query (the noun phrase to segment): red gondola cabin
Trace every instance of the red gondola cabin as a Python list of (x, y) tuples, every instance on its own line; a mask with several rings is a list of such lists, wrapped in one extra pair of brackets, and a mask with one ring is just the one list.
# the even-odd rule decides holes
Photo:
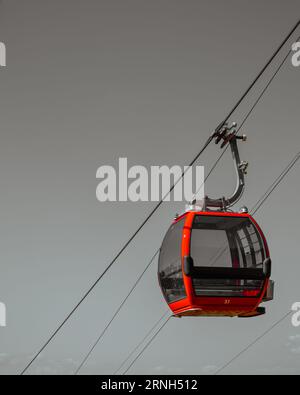
[(270, 279), (271, 271), (271, 261), (266, 240), (259, 226), (251, 216), (245, 213), (214, 212), (196, 212), (190, 211), (176, 219), (165, 236), (160, 252), (158, 273), (161, 289), (168, 304), (175, 316), (206, 316), (251, 317), (264, 314), (265, 309), (259, 305), (264, 301), (273, 300), (273, 283)]

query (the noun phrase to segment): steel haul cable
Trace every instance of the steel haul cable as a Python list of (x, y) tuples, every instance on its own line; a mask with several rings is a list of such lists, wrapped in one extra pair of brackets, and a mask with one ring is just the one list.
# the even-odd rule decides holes
[(166, 325), (169, 321), (172, 316), (169, 316), (167, 320), (164, 323), (158, 330), (150, 339), (146, 344), (139, 354), (138, 354), (128, 367), (123, 374), (124, 375), (126, 374), (135, 363), (152, 343), (158, 335)]
[(140, 347), (146, 340), (159, 324), (166, 316), (170, 314), (170, 313), (169, 309), (166, 313), (161, 316), (161, 317), (154, 325), (146, 334), (140, 342), (134, 348), (126, 358), (121, 364), (118, 369), (114, 372), (114, 375), (118, 375), (117, 374), (122, 368), (126, 363)]
[[(292, 52), (292, 50), (289, 50), (289, 51), (277, 68), (269, 81), (265, 87), (260, 94), (258, 98), (254, 103), (250, 110), (246, 115), (244, 118), (237, 131), (237, 135), (243, 127), (246, 122), (252, 114), (254, 110), (257, 106), (271, 85), (288, 59)], [(205, 179), (204, 182), (208, 181), (207, 180), (215, 169), (225, 154), (229, 147), (228, 143), (210, 170)], [(298, 42), (300, 39), (300, 35), (297, 40)], [(195, 195), (196, 196), (199, 191), (200, 190), (198, 190)], [(202, 188), (202, 184), (200, 188)]]
[(292, 36), (296, 30), (297, 30), (300, 25), (300, 20), (298, 20), (298, 21), (287, 36), (283, 41), (281, 44), (271, 57), (267, 63), (260, 72), (249, 87), (241, 98), (237, 103), (233, 109), (226, 118), (219, 126), (219, 128), (223, 126), (230, 118), (245, 98), (255, 85), (279, 53), (281, 50)]
[(298, 161), (300, 158), (300, 151), (292, 160), (289, 164), (275, 181), (252, 209), (253, 214), (256, 214), (264, 203), (268, 198), (271, 194), (278, 186), (285, 177), (292, 169)]
[(281, 323), (289, 316), (290, 316), (292, 312), (290, 311), (282, 317), (277, 321), (268, 329), (261, 335), (259, 336), (252, 342), (234, 357), (221, 368), (217, 370), (218, 371), (214, 373), (214, 375), (218, 375), (247, 351), (253, 346), (257, 343), (264, 337), (274, 329)]
[(138, 278), (127, 295), (122, 302), (111, 319), (105, 327), (96, 341), (93, 345), (92, 347), (84, 358), (75, 372), (75, 375), (77, 375), (96, 347), (105, 334), (108, 329), (129, 298), (136, 288), (138, 284), (144, 275), (151, 265), (158, 254), (159, 249), (151, 259), (144, 270)]
[[(160, 207), (166, 198), (165, 196), (154, 208), (125, 244), (101, 274), (92, 285), (84, 294), (79, 301), (70, 312), (39, 350), (25, 367), (20, 374), (24, 375), (34, 362), (56, 336), (81, 305), (95, 288), (105, 275), (119, 258), (148, 222)], [(233, 108), (229, 113), (223, 122), (219, 125), (218, 129), (226, 123), (236, 110), (252, 89), (259, 80), (270, 65), (293, 34), (300, 25), (300, 20), (299, 20), (280, 45), (259, 73)], [(189, 167), (192, 167), (209, 145), (213, 139), (213, 133), (205, 143), (203, 147), (190, 163)], [(167, 196), (172, 192), (179, 181), (184, 177), (186, 170), (182, 172), (181, 177), (175, 182), (166, 196)]]

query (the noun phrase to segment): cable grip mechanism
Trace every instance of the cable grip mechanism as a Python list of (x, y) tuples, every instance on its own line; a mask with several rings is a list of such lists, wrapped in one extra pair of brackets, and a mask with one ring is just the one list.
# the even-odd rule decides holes
[[(212, 137), (215, 139), (215, 143), (217, 146), (221, 142), (220, 148), (223, 149), (229, 144), (231, 149), (233, 159), (236, 171), (237, 178), (236, 187), (233, 194), (229, 198), (223, 197), (215, 199), (205, 196), (204, 201), (200, 203), (202, 207), (203, 211), (213, 210), (226, 211), (240, 200), (243, 194), (245, 187), (245, 176), (247, 173), (249, 163), (245, 161), (241, 161), (239, 153), (238, 144), (238, 140), (245, 142), (247, 141), (247, 135), (237, 135), (237, 123), (234, 122), (230, 127), (227, 122), (217, 128)], [(198, 206), (199, 208), (199, 203), (194, 200), (190, 208)]]

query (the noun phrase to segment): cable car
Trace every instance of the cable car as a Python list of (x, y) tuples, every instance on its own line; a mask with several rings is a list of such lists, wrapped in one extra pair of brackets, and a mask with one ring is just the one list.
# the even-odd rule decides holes
[(256, 222), (249, 214), (243, 213), (202, 212), (188, 212), (176, 219), (165, 236), (160, 253), (159, 262), (159, 279), (162, 290), (168, 304), (176, 316), (228, 316), (251, 317), (263, 314), (265, 310), (258, 306), (264, 301), (271, 300), (273, 284), (270, 280), (271, 270), (271, 261), (266, 240), (260, 228)]
[[(239, 137), (232, 133), (233, 137), (229, 140), (235, 161), (238, 177), (237, 189), (230, 199), (211, 199), (206, 196), (204, 205), (200, 210), (195, 201), (185, 213), (174, 220), (163, 241), (159, 256), (158, 271), (159, 282), (164, 296), (170, 308), (176, 317), (189, 316), (196, 316), (253, 317), (265, 314), (265, 308), (260, 306), (262, 302), (273, 300), (274, 282), (270, 280), (271, 274), (271, 259), (266, 239), (258, 224), (245, 208), (240, 212), (230, 212), (227, 208), (238, 201), (244, 189), (244, 175), (248, 164), (240, 161), (236, 141)], [(227, 133), (223, 133), (223, 137), (228, 138)]]

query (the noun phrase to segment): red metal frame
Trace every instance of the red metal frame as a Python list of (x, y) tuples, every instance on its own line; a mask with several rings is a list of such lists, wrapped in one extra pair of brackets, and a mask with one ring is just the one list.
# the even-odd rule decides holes
[[(235, 297), (197, 297), (194, 293), (192, 278), (184, 274), (183, 266), (182, 267), (183, 276), (186, 293), (186, 298), (168, 305), (176, 316), (249, 316), (254, 315), (264, 296), (268, 288), (269, 280), (266, 280), (262, 290), (257, 297), (253, 296)], [(190, 246), (192, 227), (195, 215), (211, 216), (238, 217), (249, 218), (258, 231), (262, 238), (266, 253), (266, 259), (270, 256), (266, 239), (261, 229), (251, 215), (245, 214), (222, 212), (187, 212), (175, 220), (174, 224), (185, 217), (185, 221), (182, 238), (182, 246), (181, 250), (182, 264), (183, 265), (183, 257), (190, 256)]]

